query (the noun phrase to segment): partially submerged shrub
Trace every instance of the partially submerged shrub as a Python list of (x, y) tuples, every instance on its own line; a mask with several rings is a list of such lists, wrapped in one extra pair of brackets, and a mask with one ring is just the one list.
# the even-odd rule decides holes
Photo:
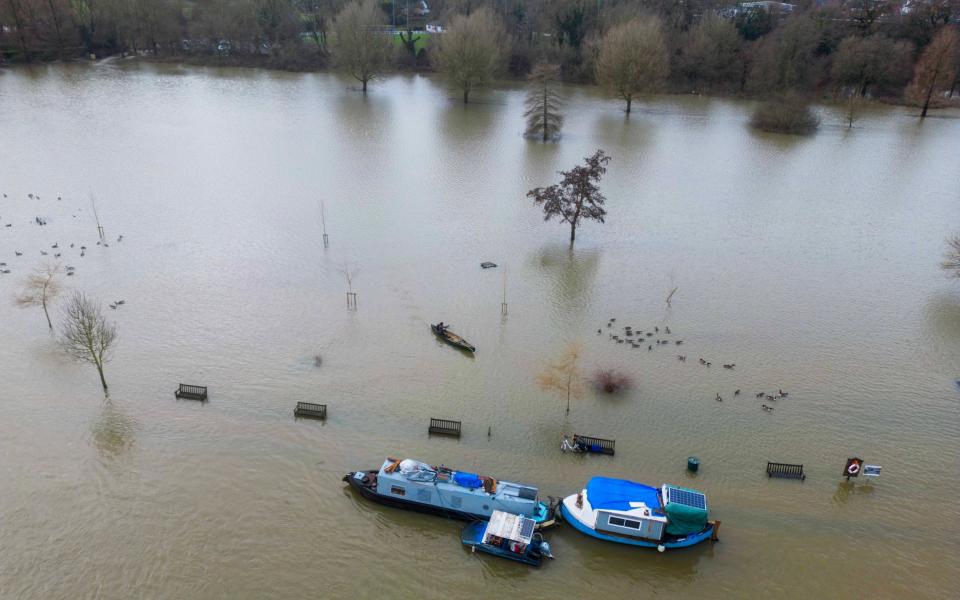
[(597, 390), (608, 394), (615, 394), (628, 389), (633, 385), (632, 378), (628, 375), (617, 370), (611, 369), (598, 369), (593, 373), (592, 383)]
[(811, 134), (819, 127), (819, 119), (810, 109), (809, 105), (799, 97), (788, 96), (767, 101), (759, 105), (754, 112), (751, 119), (752, 126), (763, 131), (799, 135)]

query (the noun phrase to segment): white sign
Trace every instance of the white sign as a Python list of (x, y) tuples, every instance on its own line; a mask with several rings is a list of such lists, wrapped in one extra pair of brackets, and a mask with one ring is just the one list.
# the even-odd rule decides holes
[(863, 470), (863, 475), (869, 477), (879, 477), (881, 473), (881, 466), (877, 465), (864, 465)]

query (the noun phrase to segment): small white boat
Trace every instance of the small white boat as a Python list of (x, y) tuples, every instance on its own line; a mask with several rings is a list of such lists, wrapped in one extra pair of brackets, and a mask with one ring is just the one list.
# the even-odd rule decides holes
[(656, 548), (662, 552), (667, 549), (687, 547), (715, 537), (720, 522), (707, 521), (708, 512), (705, 495), (697, 491), (668, 485), (658, 488), (626, 480), (601, 477), (593, 477), (579, 493), (564, 498), (561, 504), (562, 518), (582, 533), (602, 540), (643, 547)]

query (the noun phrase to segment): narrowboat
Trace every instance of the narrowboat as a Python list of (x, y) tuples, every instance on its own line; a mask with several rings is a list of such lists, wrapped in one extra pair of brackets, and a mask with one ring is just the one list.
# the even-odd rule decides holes
[(540, 566), (544, 557), (553, 558), (549, 544), (535, 528), (535, 522), (527, 517), (494, 510), (488, 522), (476, 521), (465, 526), (461, 535), (462, 543), (470, 547), (472, 551), (479, 551), (534, 566)]
[(655, 548), (662, 552), (667, 549), (688, 547), (709, 539), (715, 540), (719, 522), (708, 521), (708, 509), (705, 495), (698, 491), (665, 484), (659, 488), (621, 479), (593, 477), (584, 489), (563, 499), (561, 503), (561, 517), (581, 533), (603, 540), (642, 547)]
[(540, 501), (538, 489), (529, 485), (506, 481), (440, 466), (436, 467), (415, 460), (387, 458), (378, 470), (348, 472), (343, 479), (363, 497), (385, 505), (465, 520), (489, 520), (494, 511), (498, 510), (532, 519), (538, 527), (547, 527), (555, 523), (556, 501), (549, 498), (547, 503)]
[(475, 347), (460, 336), (449, 330), (448, 326), (441, 323), (430, 325), (431, 329), (436, 336), (443, 341), (455, 347), (466, 351), (472, 353), (476, 351)]

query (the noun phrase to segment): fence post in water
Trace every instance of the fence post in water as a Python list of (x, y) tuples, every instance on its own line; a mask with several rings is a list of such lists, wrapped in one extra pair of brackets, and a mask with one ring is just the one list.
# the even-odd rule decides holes
[(347, 305), (348, 309), (357, 309), (356, 293), (354, 292), (347, 292)]
[(321, 199), (320, 205), (321, 211), (322, 233), (324, 248), (328, 248), (329, 244), (329, 240), (325, 225), (325, 213), (324, 204)]
[(507, 315), (508, 311), (508, 307), (506, 299), (507, 279), (507, 272), (505, 267), (503, 274), (503, 298), (501, 306), (501, 315)]

